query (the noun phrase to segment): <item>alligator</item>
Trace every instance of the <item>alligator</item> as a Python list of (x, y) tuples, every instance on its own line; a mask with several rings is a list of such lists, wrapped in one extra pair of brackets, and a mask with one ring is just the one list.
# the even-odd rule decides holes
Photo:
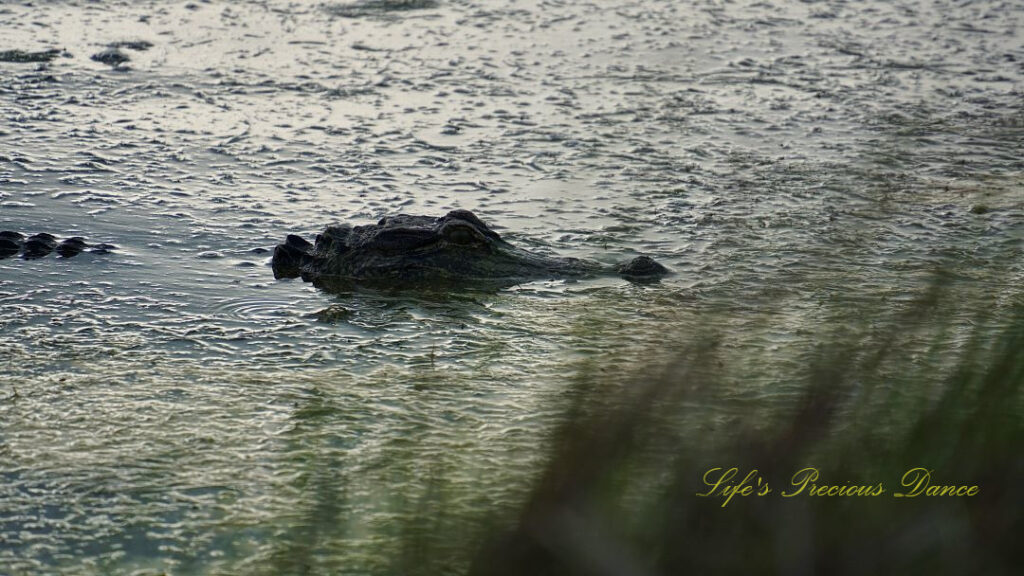
[(131, 57), (121, 49), (124, 48), (134, 51), (144, 51), (150, 49), (153, 45), (151, 42), (143, 40), (127, 40), (114, 42), (107, 44), (107, 48), (91, 56), (91, 60), (111, 66), (114, 70), (121, 71), (126, 71), (130, 69), (125, 64), (130, 61)]
[(106, 64), (116, 68), (129, 61), (131, 58), (117, 47), (110, 47), (92, 55), (91, 60)]
[(33, 52), (15, 49), (16, 50), (8, 50), (0, 51), (0, 62), (23, 63), (42, 63), (49, 62), (62, 54), (68, 54), (60, 49), (50, 49)]
[(55, 251), (62, 257), (69, 258), (77, 255), (84, 251), (100, 254), (107, 253), (117, 248), (113, 245), (104, 243), (96, 244), (88, 244), (83, 237), (71, 237), (58, 242), (56, 237), (47, 233), (39, 233), (26, 238), (23, 234), (11, 231), (0, 231), (0, 260), (19, 254), (24, 259), (35, 259), (44, 257)]
[(628, 280), (639, 283), (655, 282), (669, 271), (649, 256), (640, 256), (613, 267), (582, 259), (541, 255), (510, 245), (469, 210), (455, 210), (439, 217), (400, 214), (383, 218), (376, 224), (356, 226), (341, 224), (328, 226), (312, 243), (296, 235), (288, 235), (285, 241), (274, 248), (271, 264), (276, 279), (299, 277), (319, 288), (340, 291), (356, 285), (390, 287), (447, 286), (471, 284), (506, 287), (532, 280), (561, 278), (566, 279), (589, 277), (612, 271)]

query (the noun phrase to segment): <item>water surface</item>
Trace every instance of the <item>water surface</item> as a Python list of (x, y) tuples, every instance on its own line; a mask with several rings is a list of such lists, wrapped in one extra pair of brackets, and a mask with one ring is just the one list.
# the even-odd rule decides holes
[[(182, 573), (276, 573), (300, 558), (324, 572), (399, 573), (407, 525), (439, 540), (471, 539), (483, 513), (505, 511), (520, 501), (562, 410), (567, 379), (593, 374), (614, 380), (652, 369), (714, 327), (730, 359), (729, 402), (705, 407), (708, 418), (749, 417), (781, 410), (797, 391), (793, 375), (832, 319), (858, 308), (898, 313), (941, 273), (962, 306), (945, 312), (964, 330), (981, 310), (994, 321), (1020, 297), (1024, 203), (1024, 9), (1016, 2), (602, 2), (378, 1), (315, 3), (267, 2), (52, 2), (0, 5), (0, 50), (63, 51), (49, 62), (0, 62), (0, 229), (82, 237), (119, 246), (114, 254), (0, 260), (0, 561), (8, 572), (129, 573), (139, 568)], [(639, 287), (613, 277), (574, 282), (538, 281), (498, 292), (320, 292), (299, 281), (274, 281), (267, 252), (289, 232), (311, 236), (333, 221), (366, 223), (397, 212), (440, 215), (454, 208), (470, 208), (517, 246), (611, 263), (648, 253), (675, 271), (659, 285)], [(116, 68), (89, 58), (117, 43), (130, 60)], [(955, 351), (962, 334), (954, 328), (946, 342)], [(464, 565), (453, 544), (450, 569)]]

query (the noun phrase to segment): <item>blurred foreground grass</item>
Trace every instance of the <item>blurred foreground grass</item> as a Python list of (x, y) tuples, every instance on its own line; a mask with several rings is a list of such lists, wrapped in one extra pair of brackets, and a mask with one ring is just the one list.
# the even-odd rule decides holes
[[(1024, 505), (1024, 308), (1018, 300), (1008, 306), (1010, 314), (976, 313), (964, 323), (940, 278), (926, 294), (883, 322), (859, 309), (849, 309), (791, 377), (800, 386), (788, 413), (717, 421), (701, 413), (721, 402), (725, 365), (714, 333), (698, 339), (657, 375), (642, 367), (628, 382), (600, 381), (584, 370), (573, 384), (571, 405), (551, 449), (549, 461), (513, 525), (496, 529), (476, 553), (472, 575), (837, 574), (1012, 574), (1024, 564), (1020, 543)], [(907, 472), (920, 466), (930, 472), (930, 485), (978, 486), (977, 495), (896, 497), (916, 490), (900, 484)], [(713, 483), (725, 471), (736, 467), (735, 484), (749, 474), (754, 493), (732, 497), (709, 495), (704, 475), (714, 468), (707, 480)], [(860, 496), (810, 495), (810, 484), (795, 495), (794, 474), (813, 466), (818, 486), (865, 487)]]
[[(277, 522), (272, 555), (253, 555), (244, 568), (254, 574), (413, 574), (538, 575), (813, 574), (1015, 574), (1024, 559), (1020, 546), (1024, 469), (1024, 302), (1011, 281), (999, 292), (942, 272), (919, 297), (831, 301), (808, 312), (786, 300), (720, 309), (696, 309), (667, 292), (644, 291), (645, 316), (610, 306), (590, 306), (598, 312), (580, 315), (577, 359), (567, 386), (553, 387), (544, 406), (563, 411), (548, 441), (537, 446), (537, 464), (509, 470), (501, 445), (493, 449), (492, 478), (469, 478), (458, 462), (435, 454), (424, 467), (422, 439), (414, 436), (371, 470), (352, 469), (338, 452), (313, 444), (295, 464), (303, 504)], [(978, 487), (975, 495), (895, 497), (917, 489), (900, 484), (909, 470), (929, 470), (930, 486)], [(338, 413), (327, 394), (297, 415), (309, 430), (329, 429)], [(380, 512), (367, 524), (350, 523), (351, 512), (377, 497)], [(752, 492), (727, 498), (720, 490), (749, 476)], [(736, 475), (708, 496), (709, 482), (733, 468)], [(379, 490), (367, 490), (356, 475), (379, 477)], [(810, 482), (801, 489), (791, 483), (802, 473)], [(676, 332), (651, 330), (661, 323), (679, 328)]]

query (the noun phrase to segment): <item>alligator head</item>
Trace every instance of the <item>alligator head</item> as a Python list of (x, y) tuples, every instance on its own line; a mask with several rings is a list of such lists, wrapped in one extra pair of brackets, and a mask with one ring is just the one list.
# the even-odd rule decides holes
[[(455, 210), (442, 217), (400, 215), (385, 217), (375, 225), (352, 226), (344, 224), (330, 226), (311, 243), (292, 234), (273, 251), (272, 266), (275, 278), (301, 278), (323, 288), (339, 287), (354, 283), (387, 286), (408, 286), (459, 285), (467, 283), (508, 286), (530, 280), (549, 278), (575, 278), (595, 275), (607, 270), (605, 266), (587, 260), (540, 255), (510, 245), (469, 210)], [(669, 271), (649, 257), (641, 256), (612, 269), (628, 279), (639, 282), (656, 280)]]

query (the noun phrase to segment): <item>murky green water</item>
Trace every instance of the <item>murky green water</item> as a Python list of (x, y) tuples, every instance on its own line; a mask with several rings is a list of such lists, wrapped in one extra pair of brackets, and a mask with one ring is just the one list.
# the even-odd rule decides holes
[[(189, 573), (411, 573), (403, 560), (409, 540), (452, 547), (451, 571), (465, 565), (460, 553), (489, 513), (499, 516), (518, 504), (545, 454), (544, 442), (565, 406), (565, 383), (587, 369), (612, 379), (651, 370), (713, 325), (733, 361), (729, 382), (740, 402), (706, 407), (723, 419), (777, 409), (795, 394), (791, 371), (835, 318), (854, 307), (899, 311), (943, 269), (963, 312), (962, 327), (981, 310), (996, 318), (1021, 296), (1024, 194), (1024, 9), (1016, 2), (597, 2), (258, 2), (50, 2), (0, 5), (0, 50), (66, 50), (50, 63), (0, 62), (0, 229), (83, 237), (120, 246), (114, 254), (0, 262), (0, 573), (129, 573), (137, 569)], [(470, 208), (517, 245), (610, 263), (647, 252), (676, 272), (657, 286), (637, 287), (616, 278), (531, 283), (498, 292), (325, 294), (297, 281), (274, 281), (265, 252), (291, 232), (311, 236), (332, 221), (364, 223), (398, 212), (440, 215), (454, 208)], [(119, 49), (131, 59), (117, 68), (89, 59), (112, 42), (151, 41), (149, 50)]]

